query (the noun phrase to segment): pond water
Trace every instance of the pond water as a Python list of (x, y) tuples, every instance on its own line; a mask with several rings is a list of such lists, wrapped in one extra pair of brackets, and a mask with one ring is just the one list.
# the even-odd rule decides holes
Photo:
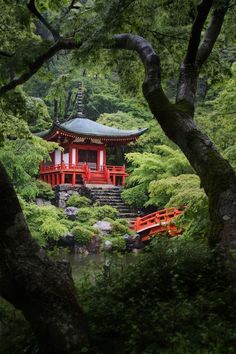
[(69, 254), (67, 257), (72, 267), (72, 274), (75, 281), (78, 281), (81, 277), (94, 274), (95, 275), (100, 272), (102, 272), (111, 267), (116, 267), (117, 266), (122, 268), (130, 264), (135, 262), (137, 258), (136, 254), (129, 253), (121, 254), (109, 254), (102, 253), (98, 254), (91, 254), (87, 255), (75, 254)]

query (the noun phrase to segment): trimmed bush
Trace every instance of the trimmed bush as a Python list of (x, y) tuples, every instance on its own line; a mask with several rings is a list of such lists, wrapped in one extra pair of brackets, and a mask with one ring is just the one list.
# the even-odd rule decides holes
[(98, 231), (94, 228), (83, 224), (80, 225), (78, 224), (71, 230), (74, 237), (76, 242), (77, 242), (82, 246), (84, 246), (88, 244), (96, 234), (97, 232)]
[(120, 220), (113, 221), (112, 224), (112, 234), (114, 237), (117, 236), (122, 236), (128, 233), (129, 234), (133, 233), (132, 232), (129, 228), (127, 222), (123, 222), (119, 219)]
[(74, 195), (70, 196), (66, 203), (66, 206), (71, 206), (79, 208), (81, 208), (89, 206), (91, 202), (87, 197), (78, 195), (76, 194), (72, 194)]
[(39, 180), (36, 181), (38, 189), (37, 196), (39, 198), (47, 199), (52, 200), (50, 199), (54, 198), (54, 191), (53, 191), (51, 186), (47, 183)]
[(111, 242), (112, 246), (112, 251), (116, 251), (120, 252), (125, 250), (126, 246), (126, 244), (124, 238), (119, 236), (115, 237), (116, 236), (110, 236), (112, 237), (108, 237), (104, 238), (103, 243), (104, 244), (107, 240)]
[(88, 219), (95, 218), (95, 212), (94, 208), (84, 207), (82, 208), (80, 208), (77, 214), (77, 220), (81, 222), (86, 222), (90, 220)]
[(108, 205), (103, 205), (105, 206), (98, 206), (94, 208), (95, 216), (98, 220), (103, 220), (105, 218), (109, 218), (113, 219), (113, 220), (117, 218), (118, 214), (118, 210)]

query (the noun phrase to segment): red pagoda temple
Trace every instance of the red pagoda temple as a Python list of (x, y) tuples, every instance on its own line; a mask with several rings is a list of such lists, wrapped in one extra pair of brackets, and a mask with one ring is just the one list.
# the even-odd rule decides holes
[(63, 123), (53, 122), (52, 127), (48, 130), (38, 134), (39, 136), (48, 141), (58, 142), (63, 149), (57, 149), (51, 153), (51, 161), (42, 161), (40, 165), (40, 179), (52, 185), (69, 184), (74, 185), (78, 184), (93, 185), (125, 185), (125, 181), (127, 176), (125, 165), (121, 166), (117, 166), (107, 165), (106, 158), (106, 148), (109, 146), (124, 145), (137, 140), (139, 136), (145, 132), (147, 128), (135, 130), (122, 130), (106, 126), (86, 118), (83, 113), (82, 104), (82, 92), (80, 88), (77, 98), (78, 113), (76, 118), (67, 121)]

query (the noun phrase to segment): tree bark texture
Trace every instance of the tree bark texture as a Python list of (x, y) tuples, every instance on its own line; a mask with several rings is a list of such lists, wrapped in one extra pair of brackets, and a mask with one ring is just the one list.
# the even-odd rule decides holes
[(25, 318), (29, 321), (38, 340), (41, 354), (71, 354), (88, 343), (86, 322), (82, 311), (77, 301), (69, 264), (64, 262), (54, 262), (48, 258), (32, 238), (26, 223), (14, 189), (4, 168), (1, 164), (0, 167), (0, 213), (1, 217), (0, 228), (0, 295), (23, 312)]
[[(114, 36), (114, 48), (133, 50), (138, 53), (143, 63), (145, 70), (145, 79), (143, 85), (143, 93), (149, 105), (151, 111), (161, 126), (165, 134), (175, 143), (179, 146), (200, 178), (201, 184), (205, 191), (209, 199), (209, 213), (210, 217), (209, 240), (209, 245), (214, 246), (219, 245), (223, 248), (226, 259), (230, 258), (231, 249), (236, 249), (236, 178), (234, 170), (226, 160), (222, 157), (208, 137), (198, 129), (193, 119), (194, 111), (193, 101), (195, 97), (195, 89), (200, 68), (195, 61), (193, 64), (184, 62), (180, 70), (181, 74), (180, 76), (179, 89), (175, 105), (170, 103), (161, 86), (160, 63), (159, 57), (152, 47), (146, 40), (141, 37), (129, 34), (123, 34)], [(199, 54), (196, 51), (195, 58)]]

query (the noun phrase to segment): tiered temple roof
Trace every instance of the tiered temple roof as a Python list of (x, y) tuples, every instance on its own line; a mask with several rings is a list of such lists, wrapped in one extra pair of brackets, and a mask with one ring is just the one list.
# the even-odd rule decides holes
[(53, 140), (57, 135), (61, 136), (70, 137), (92, 138), (96, 138), (101, 139), (102, 142), (117, 141), (125, 144), (129, 142), (134, 141), (142, 134), (148, 129), (146, 128), (135, 130), (123, 130), (111, 127), (106, 126), (86, 118), (75, 118), (70, 120), (63, 123), (54, 122), (52, 126), (49, 130), (39, 133), (38, 135), (43, 138), (49, 140)]

